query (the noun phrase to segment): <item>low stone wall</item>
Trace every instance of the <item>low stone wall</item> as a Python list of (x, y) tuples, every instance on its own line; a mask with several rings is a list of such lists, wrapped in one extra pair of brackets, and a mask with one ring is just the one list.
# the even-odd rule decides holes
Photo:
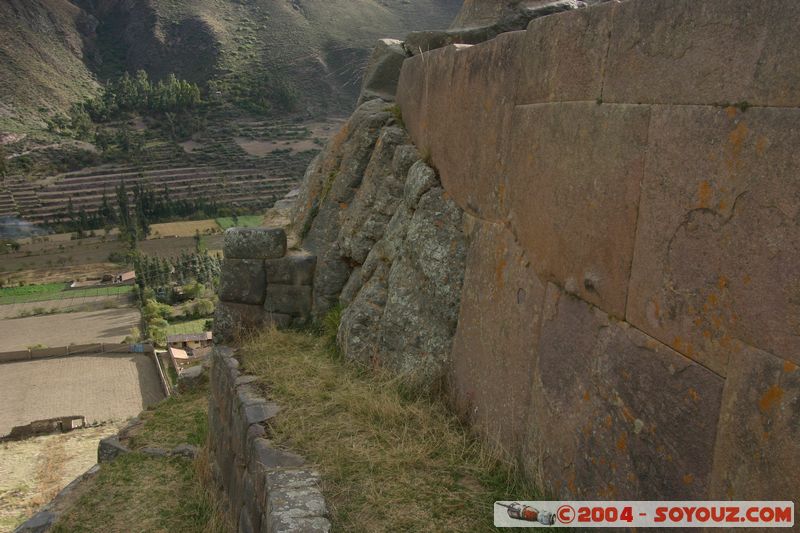
[(304, 252), (292, 251), (287, 252), (287, 238), (283, 228), (231, 228), (225, 232), (223, 253), (225, 257), (221, 270), (219, 294), (220, 302), (216, 309), (214, 324), (214, 338), (223, 342), (234, 341), (249, 332), (264, 328), (274, 324), (282, 327), (307, 323), (310, 316), (312, 300), (312, 283), (316, 261), (315, 257)]
[(97, 353), (152, 353), (153, 349), (152, 345), (146, 344), (135, 345), (127, 344), (121, 344), (93, 343), (95, 344), (72, 345), (57, 347), (39, 348), (0, 353), (0, 364), (13, 362), (60, 357), (65, 357), (73, 355), (83, 355)]
[(210, 446), (213, 476), (220, 489), (232, 517), (241, 533), (326, 532), (330, 530), (330, 523), (325, 517), (327, 511), (324, 499), (318, 487), (320, 476), (311, 469), (303, 467), (304, 461), (301, 457), (274, 447), (268, 438), (267, 422), (279, 412), (278, 406), (265, 400), (255, 385), (256, 377), (242, 375), (232, 350), (218, 345), (213, 351), (210, 383), (209, 422)]

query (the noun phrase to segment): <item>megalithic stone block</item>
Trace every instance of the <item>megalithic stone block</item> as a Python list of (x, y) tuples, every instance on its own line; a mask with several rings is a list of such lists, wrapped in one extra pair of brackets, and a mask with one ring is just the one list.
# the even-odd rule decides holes
[(292, 285), (312, 285), (317, 260), (316, 256), (308, 254), (291, 254), (279, 259), (266, 260), (264, 263), (266, 271), (266, 276), (267, 284)]
[(271, 284), (267, 286), (264, 310), (270, 313), (278, 313), (295, 317), (305, 317), (310, 315), (311, 309), (312, 288), (309, 286), (296, 286), (275, 284)]
[(247, 304), (260, 305), (264, 303), (266, 283), (266, 274), (264, 261), (257, 259), (230, 259), (226, 258), (222, 264), (220, 280), (219, 297), (221, 301)]
[(223, 251), (225, 258), (234, 259), (272, 259), (284, 257), (287, 247), (287, 240), (285, 232), (282, 228), (229, 228), (224, 235)]

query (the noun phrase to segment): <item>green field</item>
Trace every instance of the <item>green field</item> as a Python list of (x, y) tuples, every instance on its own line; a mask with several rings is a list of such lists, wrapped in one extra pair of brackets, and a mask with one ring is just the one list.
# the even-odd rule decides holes
[(224, 217), (215, 219), (217, 223), (224, 231), (232, 227), (260, 227), (263, 223), (264, 215), (247, 215), (238, 217), (236, 224), (232, 217)]
[(33, 285), (0, 289), (0, 305), (70, 299), (104, 296), (115, 296), (133, 292), (134, 286), (130, 285), (124, 285), (68, 290), (66, 284), (60, 283), (49, 283), (51, 284)]
[(208, 319), (206, 318), (202, 318), (196, 320), (172, 323), (167, 328), (167, 335), (173, 335), (194, 333), (205, 332), (205, 324)]

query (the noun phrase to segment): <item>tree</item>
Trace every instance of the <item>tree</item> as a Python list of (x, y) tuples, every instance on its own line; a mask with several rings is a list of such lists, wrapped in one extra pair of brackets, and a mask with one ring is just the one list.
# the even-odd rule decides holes
[(8, 170), (8, 161), (5, 149), (3, 146), (0, 146), (0, 177), (6, 177)]

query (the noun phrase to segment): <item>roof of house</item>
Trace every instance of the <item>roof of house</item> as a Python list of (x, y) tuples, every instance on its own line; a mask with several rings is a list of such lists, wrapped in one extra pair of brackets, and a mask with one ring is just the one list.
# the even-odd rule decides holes
[(189, 355), (188, 354), (185, 350), (177, 348), (171, 347), (168, 348), (168, 349), (171, 356), (175, 359), (189, 359)]
[(167, 338), (167, 343), (169, 344), (173, 343), (208, 341), (212, 340), (212, 332), (208, 331), (207, 332), (186, 334), (170, 335)]
[(125, 272), (118, 274), (121, 278), (121, 281), (128, 281), (135, 280), (136, 275), (135, 271), (127, 271), (129, 272)]

